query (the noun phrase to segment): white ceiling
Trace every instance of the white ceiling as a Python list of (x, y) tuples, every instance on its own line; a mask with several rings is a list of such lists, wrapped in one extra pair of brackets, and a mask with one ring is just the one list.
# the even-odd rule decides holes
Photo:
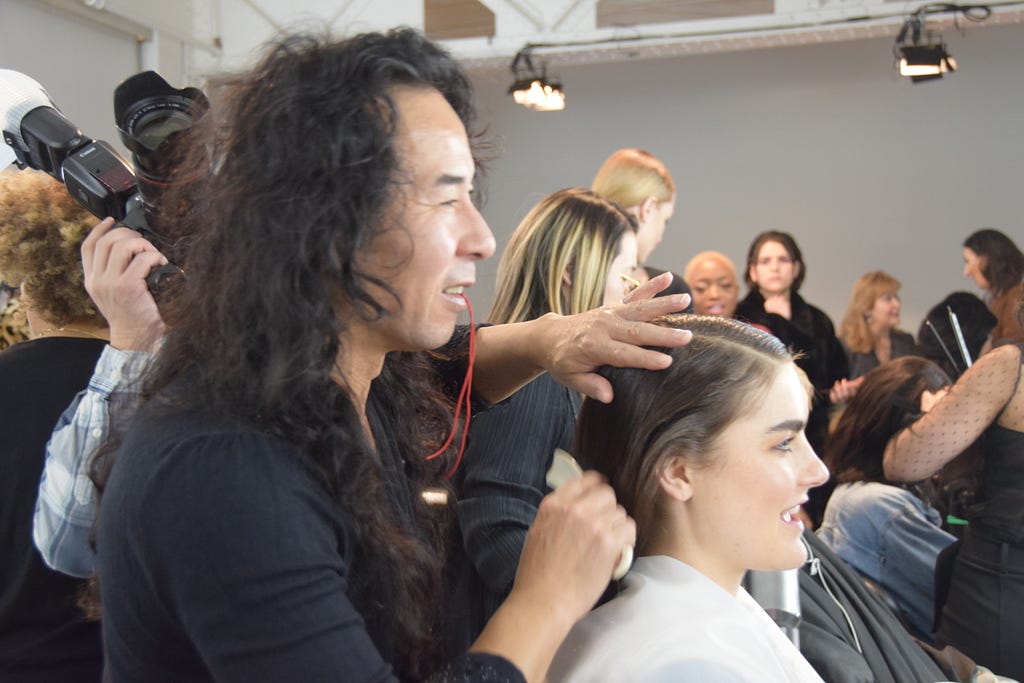
[[(547, 63), (557, 65), (658, 57), (895, 36), (907, 14), (927, 3), (902, 0), (545, 0), (424, 0), (424, 29), (428, 35), (443, 42), (472, 69), (507, 68), (510, 58), (527, 44), (535, 45), (533, 55), (542, 55)], [(1024, 2), (998, 0), (989, 3), (994, 13), (985, 25), (1024, 21)], [(934, 14), (930, 20), (937, 28), (951, 28), (957, 20), (953, 14)]]

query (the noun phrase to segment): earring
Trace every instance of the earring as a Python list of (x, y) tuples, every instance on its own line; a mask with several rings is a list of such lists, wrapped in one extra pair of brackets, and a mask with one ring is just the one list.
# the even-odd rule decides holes
[(865, 320), (868, 324), (872, 323), (873, 319), (872, 313), (868, 312), (870, 313), (865, 314), (864, 318)]

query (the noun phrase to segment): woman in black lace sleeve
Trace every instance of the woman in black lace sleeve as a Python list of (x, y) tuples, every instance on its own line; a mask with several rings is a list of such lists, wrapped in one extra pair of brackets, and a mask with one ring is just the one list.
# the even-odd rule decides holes
[(1016, 679), (1024, 679), (1024, 654), (1019, 641), (1024, 629), (1024, 384), (1021, 380), (1024, 344), (1005, 344), (981, 356), (924, 417), (889, 441), (884, 460), (886, 478), (899, 481), (917, 481), (940, 468), (982, 435), (984, 455), (980, 483), (963, 542), (954, 563), (949, 594), (938, 625), (937, 644), (956, 646), (979, 663), (998, 673)]

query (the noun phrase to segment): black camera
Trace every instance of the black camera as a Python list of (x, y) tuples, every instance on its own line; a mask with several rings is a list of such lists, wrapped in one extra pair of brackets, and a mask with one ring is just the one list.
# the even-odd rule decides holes
[[(44, 171), (65, 184), (70, 194), (97, 217), (112, 216), (122, 224), (140, 232), (162, 250), (160, 197), (166, 187), (195, 179), (180, 177), (175, 167), (175, 148), (208, 108), (207, 97), (197, 88), (174, 89), (154, 71), (147, 71), (128, 78), (114, 90), (115, 119), (122, 143), (133, 153), (131, 166), (108, 143), (88, 138), (58, 110), (40, 85), (19, 72), (0, 70), (0, 107), (4, 122), (3, 139), (14, 151), (17, 165)], [(152, 289), (169, 273), (181, 271), (175, 266), (166, 266), (151, 273), (148, 280)]]

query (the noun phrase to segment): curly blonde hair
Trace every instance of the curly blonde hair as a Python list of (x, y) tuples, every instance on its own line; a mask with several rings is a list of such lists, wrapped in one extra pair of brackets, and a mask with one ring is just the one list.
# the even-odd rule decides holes
[(104, 320), (84, 289), (84, 278), (79, 249), (83, 240), (98, 220), (73, 200), (63, 185), (46, 174), (38, 171), (9, 169), (0, 172), (0, 270), (10, 285), (25, 285), (31, 299), (24, 302), (53, 324), (63, 326), (79, 320), (104, 325)]

